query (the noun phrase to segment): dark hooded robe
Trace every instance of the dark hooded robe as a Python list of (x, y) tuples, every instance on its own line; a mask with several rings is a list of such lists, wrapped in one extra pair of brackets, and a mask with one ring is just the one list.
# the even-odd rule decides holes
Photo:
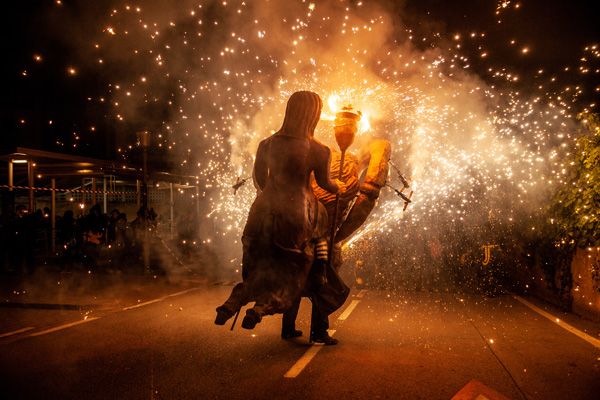
[(328, 224), (326, 210), (317, 200), (310, 185), (312, 172), (319, 186), (335, 194), (339, 187), (329, 179), (330, 149), (313, 138), (314, 130), (320, 117), (322, 102), (317, 94), (305, 91), (293, 93), (288, 102), (283, 125), (280, 130), (259, 144), (254, 167), (254, 179), (259, 192), (251, 207), (242, 237), (243, 249), (242, 271), (243, 281), (234, 288), (230, 297), (217, 311), (227, 317), (232, 315), (248, 302), (255, 301), (255, 306), (246, 312), (243, 327), (254, 327), (245, 320), (254, 317), (254, 323), (259, 322), (262, 316), (286, 311), (300, 295), (305, 285), (313, 261), (314, 245), (313, 240), (323, 233), (317, 231)]

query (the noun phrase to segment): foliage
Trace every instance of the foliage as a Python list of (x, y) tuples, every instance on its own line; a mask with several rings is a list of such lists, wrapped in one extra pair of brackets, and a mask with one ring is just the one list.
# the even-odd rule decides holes
[(581, 130), (580, 135), (576, 140), (574, 149), (571, 158), (567, 160), (568, 176), (566, 183), (554, 196), (550, 213), (557, 219), (554, 223), (558, 230), (558, 241), (567, 247), (600, 246), (600, 118), (598, 114), (585, 113), (579, 115)]

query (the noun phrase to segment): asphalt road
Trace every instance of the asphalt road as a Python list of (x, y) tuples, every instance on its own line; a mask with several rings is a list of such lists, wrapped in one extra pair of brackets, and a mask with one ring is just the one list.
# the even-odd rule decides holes
[[(2, 322), (0, 334), (0, 396), (4, 399), (45, 398), (114, 399), (450, 399), (473, 380), (510, 399), (598, 399), (600, 391), (600, 354), (598, 326), (536, 303), (561, 321), (554, 322), (510, 295), (489, 298), (473, 295), (408, 291), (354, 290), (344, 307), (331, 318), (331, 328), (340, 342), (337, 346), (309, 346), (306, 335), (294, 341), (280, 340), (279, 333), (281, 317), (268, 317), (252, 331), (243, 330), (239, 325), (233, 331), (213, 324), (215, 306), (225, 299), (231, 287), (203, 285), (198, 287), (134, 302), (128, 306), (106, 307), (91, 314), (83, 310), (62, 309), (58, 310), (23, 309), (10, 311), (13, 323)], [(308, 331), (309, 303), (303, 301), (298, 322), (299, 329)], [(493, 399), (493, 394), (479, 395), (472, 391), (470, 398)], [(564, 328), (566, 322), (578, 329), (574, 333)], [(20, 326), (14, 325), (15, 313), (19, 313)]]

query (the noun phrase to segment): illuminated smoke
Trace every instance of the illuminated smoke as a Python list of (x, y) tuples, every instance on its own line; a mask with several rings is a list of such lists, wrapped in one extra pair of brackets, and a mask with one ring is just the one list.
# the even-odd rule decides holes
[[(492, 86), (470, 72), (470, 61), (461, 51), (461, 41), (476, 37), (483, 40), (485, 33), (448, 34), (434, 31), (429, 37), (417, 37), (398, 14), (372, 2), (246, 1), (146, 1), (137, 6), (116, 2), (109, 16), (100, 17), (90, 56), (97, 64), (116, 73), (106, 96), (112, 103), (115, 123), (150, 128), (154, 146), (167, 149), (180, 168), (199, 177), (205, 208), (205, 241), (222, 244), (240, 254), (239, 236), (255, 192), (249, 183), (235, 193), (230, 186), (239, 178), (249, 177), (258, 142), (280, 128), (286, 100), (295, 90), (311, 90), (320, 94), (326, 105), (315, 136), (333, 147), (330, 103), (351, 103), (366, 115), (368, 123), (352, 148), (357, 151), (371, 138), (382, 137), (392, 141), (392, 160), (412, 182), (414, 204), (402, 213), (402, 201), (384, 189), (380, 203), (352, 244), (359, 247), (364, 236), (393, 240), (409, 224), (426, 230), (436, 218), (439, 223), (462, 221), (470, 215), (486, 215), (489, 209), (497, 210), (501, 219), (510, 220), (539, 208), (539, 199), (564, 179), (565, 167), (561, 162), (573, 139), (572, 108), (582, 90), (573, 87), (569, 97), (523, 94), (517, 86), (523, 78), (502, 68), (490, 67), (490, 74), (502, 84)], [(520, 8), (510, 1), (499, 2), (495, 13), (500, 17), (507, 7)], [(591, 58), (599, 58), (596, 46), (586, 49)], [(148, 110), (167, 109), (167, 115), (155, 115)], [(400, 186), (394, 172), (390, 171), (390, 183)], [(121, 152), (126, 160), (129, 148), (124, 145)], [(432, 43), (422, 51), (415, 44)], [(532, 50), (523, 45), (523, 55)]]

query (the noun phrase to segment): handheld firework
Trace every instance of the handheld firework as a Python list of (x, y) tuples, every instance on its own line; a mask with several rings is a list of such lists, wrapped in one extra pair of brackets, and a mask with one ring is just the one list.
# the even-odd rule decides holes
[[(358, 124), (362, 115), (360, 111), (355, 111), (351, 105), (346, 105), (336, 115), (334, 122), (335, 139), (341, 151), (340, 163), (338, 180), (342, 179), (343, 175), (345, 154), (347, 150), (353, 143), (358, 128)], [(333, 246), (337, 229), (337, 222), (339, 210), (339, 204), (340, 196), (338, 192), (336, 196), (330, 235), (328, 261), (331, 266), (333, 253)]]
[[(409, 203), (413, 203), (411, 199), (413, 194), (413, 190), (411, 189), (408, 181), (402, 174), (397, 166), (393, 164), (390, 159), (390, 164), (395, 170), (397, 174), (403, 185), (402, 189), (398, 190), (398, 189), (386, 183), (386, 187), (387, 186), (394, 190), (397, 195), (403, 199), (404, 203), (403, 211), (405, 211)], [(405, 190), (409, 190), (408, 195), (404, 193)]]
[(235, 183), (231, 186), (234, 191), (234, 195), (237, 194), (238, 189), (240, 189), (247, 181), (251, 177), (243, 178), (242, 180), (241, 176), (238, 176)]

